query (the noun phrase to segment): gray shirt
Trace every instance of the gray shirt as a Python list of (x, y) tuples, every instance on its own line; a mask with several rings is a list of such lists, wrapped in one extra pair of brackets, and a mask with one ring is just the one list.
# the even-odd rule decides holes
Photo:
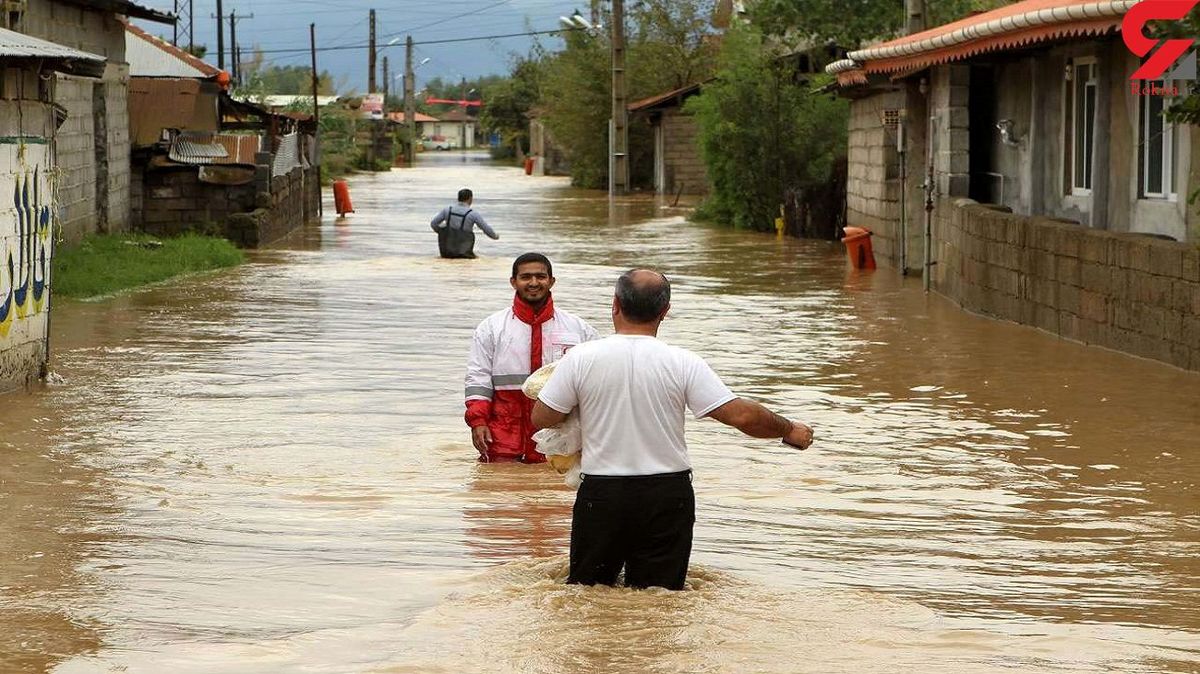
[(481, 215), (469, 205), (463, 202), (459, 202), (443, 209), (431, 220), (431, 229), (436, 232), (442, 229), (455, 229), (466, 232), (471, 232), (476, 225), (489, 237), (493, 239), (499, 239), (499, 235), (489, 226)]

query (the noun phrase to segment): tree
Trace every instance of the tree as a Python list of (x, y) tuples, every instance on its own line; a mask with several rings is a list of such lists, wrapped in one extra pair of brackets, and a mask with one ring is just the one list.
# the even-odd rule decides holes
[(483, 90), (486, 106), (482, 109), (479, 120), (485, 129), (500, 134), (502, 147), (509, 148), (512, 152), (501, 152), (505, 156), (519, 156), (529, 149), (529, 124), (528, 113), (540, 98), (540, 62), (534, 58), (521, 56), (514, 63), (510, 77), (485, 86)]
[(699, 126), (701, 147), (713, 188), (697, 216), (753, 230), (769, 231), (788, 191), (817, 187), (829, 181), (837, 160), (845, 154), (849, 105), (843, 99), (813, 91), (823, 83), (819, 80), (796, 84), (794, 70), (784, 61), (775, 57), (758, 28), (736, 25), (724, 37), (716, 78), (686, 104)]
[[(786, 37), (791, 44), (824, 45), (831, 43), (848, 50), (856, 49), (873, 39), (898, 35), (904, 23), (904, 0), (760, 0), (751, 9), (752, 22), (770, 37)], [(1006, 4), (1008, 0), (926, 0), (927, 26), (932, 27), (959, 19), (973, 11), (987, 10)]]
[[(570, 159), (573, 185), (592, 188), (605, 187), (608, 179), (608, 127), (611, 114), (611, 45), (607, 31), (587, 32), (579, 31), (564, 34), (565, 48), (544, 58), (540, 106), (547, 127)], [(643, 0), (632, 7), (628, 17), (626, 85), (630, 102), (708, 79), (714, 66), (716, 49), (709, 22), (714, 4), (712, 0)], [(630, 162), (632, 183), (647, 184), (652, 170), (650, 128), (645, 119), (630, 120)], [(611, 25), (611, 16), (605, 16), (602, 23)]]

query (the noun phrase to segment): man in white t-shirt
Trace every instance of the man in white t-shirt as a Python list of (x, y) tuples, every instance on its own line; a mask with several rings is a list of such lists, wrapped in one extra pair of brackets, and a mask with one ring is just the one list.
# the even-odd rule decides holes
[(663, 274), (645, 269), (626, 272), (617, 281), (612, 310), (615, 335), (575, 346), (561, 359), (532, 412), (531, 420), (538, 429), (558, 425), (577, 407), (583, 438), (581, 462), (583, 478), (573, 510), (568, 583), (613, 585), (624, 566), (626, 586), (642, 588), (656, 586), (677, 590), (683, 588), (689, 561), (695, 516), (690, 463), (684, 438), (685, 407), (697, 418), (711, 417), (756, 438), (781, 438), (785, 443), (803, 450), (812, 443), (812, 428), (772, 413), (758, 403), (735, 396), (700, 356), (657, 340), (658, 327), (670, 308), (670, 284)]

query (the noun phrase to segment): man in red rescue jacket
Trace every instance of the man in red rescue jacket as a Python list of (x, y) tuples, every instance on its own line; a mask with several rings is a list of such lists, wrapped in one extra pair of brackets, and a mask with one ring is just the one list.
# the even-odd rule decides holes
[(517, 461), (535, 464), (546, 460), (537, 450), (531, 436), (536, 430), (529, 419), (534, 403), (523, 394), (521, 387), (527, 377), (543, 365), (558, 360), (572, 346), (598, 337), (597, 331), (581, 318), (555, 307), (551, 292), (555, 282), (550, 260), (540, 253), (524, 253), (513, 262), (510, 283), (515, 292), (512, 306), (490, 316), (481, 322), (475, 331), (465, 380), (466, 422), (471, 429), (473, 445), (479, 453), (480, 461)]

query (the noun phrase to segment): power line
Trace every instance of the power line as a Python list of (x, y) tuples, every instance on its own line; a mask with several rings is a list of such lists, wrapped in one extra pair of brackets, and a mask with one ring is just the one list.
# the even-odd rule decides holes
[[(583, 30), (575, 28), (559, 29), (479, 36), (438, 40), (430, 40), (414, 42), (414, 45), (425, 45), (481, 41), (514, 37), (521, 37), (564, 33)], [(355, 45), (344, 45), (316, 48), (318, 52), (364, 49), (369, 49), (370, 44), (357, 44)], [(256, 50), (256, 53), (268, 54), (273, 53), (295, 53), (299, 52), (308, 53), (310, 49), (285, 48), (287, 49), (278, 49)], [(385, 45), (382, 49), (391, 45)]]

